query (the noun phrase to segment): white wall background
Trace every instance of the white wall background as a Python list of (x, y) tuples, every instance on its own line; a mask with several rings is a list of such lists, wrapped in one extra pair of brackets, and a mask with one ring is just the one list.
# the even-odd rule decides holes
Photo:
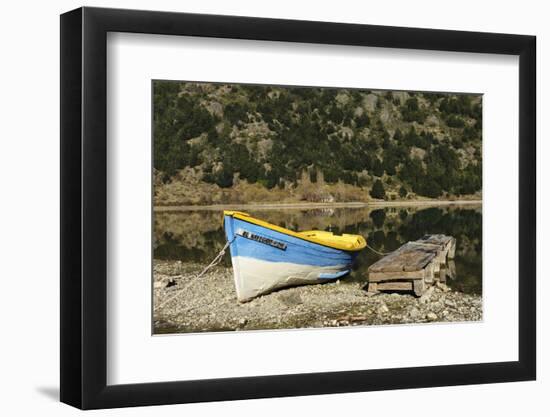
[[(24, 415), (38, 412), (42, 415), (75, 415), (78, 411), (58, 402), (59, 296), (58, 280), (59, 270), (59, 14), (82, 5), (78, 1), (61, 0), (54, 3), (33, 1), (8, 3), (3, 6), (0, 28), (2, 57), (0, 67), (0, 186), (3, 194), (0, 209), (0, 275), (3, 284), (0, 291), (1, 340), (0, 349), (0, 409), (2, 415)], [(279, 0), (268, 3), (250, 0), (204, 0), (192, 2), (157, 0), (89, 1), (85, 5), (205, 13), (226, 14), (436, 28), (533, 34), (538, 36), (538, 83), (539, 243), (538, 256), (541, 261), (550, 248), (550, 220), (541, 214), (550, 209), (550, 196), (542, 190), (550, 175), (550, 167), (541, 163), (549, 156), (550, 147), (540, 139), (548, 134), (549, 124), (542, 117), (550, 96), (549, 85), (541, 76), (548, 67), (550, 30), (544, 3), (535, 0), (487, 2), (465, 0), (449, 3), (437, 1), (352, 2)], [(309, 413), (318, 415), (351, 414), (427, 416), (502, 415), (546, 415), (550, 409), (544, 394), (550, 390), (550, 367), (547, 357), (550, 339), (550, 330), (545, 320), (550, 316), (550, 304), (542, 303), (550, 285), (539, 267), (538, 381), (534, 382), (291, 398), (99, 411), (97, 415), (221, 415), (271, 415)]]

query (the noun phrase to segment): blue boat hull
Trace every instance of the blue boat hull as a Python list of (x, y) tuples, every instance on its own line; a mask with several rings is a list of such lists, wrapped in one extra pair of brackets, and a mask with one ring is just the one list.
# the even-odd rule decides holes
[(286, 286), (317, 283), (327, 280), (340, 278), (350, 272), (352, 264), (358, 252), (340, 250), (312, 242), (252, 223), (226, 215), (224, 219), (224, 228), (229, 245), (232, 261), (237, 297), (239, 301), (248, 301), (258, 296)]

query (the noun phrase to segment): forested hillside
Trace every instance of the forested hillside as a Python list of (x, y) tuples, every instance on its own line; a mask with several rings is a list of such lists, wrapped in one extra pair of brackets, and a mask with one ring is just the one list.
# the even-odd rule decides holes
[(481, 150), (482, 103), (479, 95), (375, 91), (348, 89), (282, 87), (154, 81), (154, 136), (155, 204), (205, 204), (234, 202), (287, 201), (366, 201), (373, 199), (455, 198), (463, 196), (481, 195), (482, 179)]

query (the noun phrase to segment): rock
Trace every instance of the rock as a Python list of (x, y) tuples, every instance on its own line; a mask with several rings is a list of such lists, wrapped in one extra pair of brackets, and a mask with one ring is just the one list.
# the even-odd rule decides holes
[(298, 292), (284, 292), (278, 297), (280, 301), (288, 307), (292, 307), (303, 303), (301, 296)]
[(415, 307), (414, 307), (410, 310), (409, 315), (411, 319), (417, 319), (419, 318), (421, 314), (419, 310)]
[(383, 122), (381, 123), (387, 124), (390, 120), (390, 112), (387, 108), (383, 108), (380, 114), (380, 120)]
[[(155, 305), (172, 297), (180, 287), (184, 288), (173, 301), (166, 304), (159, 310), (154, 312), (155, 332), (196, 332), (206, 329), (211, 331), (232, 329), (242, 331), (252, 328), (259, 329), (285, 329), (313, 327), (337, 327), (426, 322), (473, 321), (482, 319), (482, 301), (480, 296), (475, 294), (470, 295), (459, 292), (445, 292), (433, 290), (433, 294), (424, 297), (425, 303), (419, 303), (420, 299), (408, 294), (387, 293), (367, 294), (364, 283), (341, 279), (341, 284), (301, 286), (275, 292), (243, 304), (237, 301), (233, 283), (233, 272), (231, 268), (220, 266), (215, 267), (194, 284), (191, 277), (201, 270), (204, 266), (184, 262), (179, 276), (172, 272), (177, 261), (155, 261), (154, 298)], [(171, 278), (178, 284), (172, 288), (163, 289)], [(447, 299), (455, 303), (455, 308), (448, 306)]]
[(208, 111), (212, 114), (217, 116), (220, 117), (223, 115), (223, 106), (221, 103), (215, 102), (209, 102), (207, 106), (206, 107)]
[(433, 287), (429, 287), (427, 291), (419, 298), (419, 302), (422, 304), (424, 304), (428, 303), (434, 292), (434, 287), (432, 286)]
[(445, 284), (440, 282), (437, 282), (436, 285), (436, 287), (444, 292), (448, 292), (452, 290)]
[(437, 301), (433, 303), (431, 307), (434, 311), (438, 312), (443, 308), (443, 304), (439, 301)]
[(335, 99), (341, 106), (345, 105), (349, 102), (351, 97), (350, 96), (348, 93), (343, 92), (339, 92), (335, 98)]
[(363, 108), (369, 112), (372, 112), (376, 110), (377, 102), (378, 102), (378, 98), (375, 94), (370, 94), (363, 98)]
[(409, 94), (407, 92), (401, 91), (393, 91), (392, 94), (393, 98), (395, 98), (399, 100), (400, 104), (401, 105), (405, 104), (406, 100), (409, 98)]
[(428, 312), (430, 313), (426, 314), (426, 319), (428, 319), (430, 321), (434, 321), (438, 319), (438, 316), (433, 312)]
[(434, 127), (438, 127), (440, 123), (438, 117), (435, 115), (432, 115), (428, 116), (425, 123), (426, 123), (426, 125)]
[(444, 304), (449, 307), (453, 307), (453, 309), (456, 305), (455, 302), (449, 299), (446, 299)]
[(385, 303), (382, 303), (378, 308), (377, 310), (378, 314), (382, 314), (387, 313), (390, 311)]
[(165, 278), (154, 282), (153, 287), (155, 288), (153, 289), (157, 289), (168, 288), (177, 285), (176, 281), (172, 278), (167, 279)]

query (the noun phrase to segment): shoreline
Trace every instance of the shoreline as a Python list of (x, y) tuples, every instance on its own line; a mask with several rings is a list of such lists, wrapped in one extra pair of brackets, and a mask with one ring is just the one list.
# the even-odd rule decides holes
[(321, 328), (397, 324), (411, 324), (441, 322), (475, 322), (483, 319), (482, 295), (457, 292), (442, 284), (433, 285), (420, 299), (409, 293), (368, 293), (364, 282), (342, 279), (314, 285), (306, 285), (284, 288), (243, 303), (237, 301), (233, 283), (233, 268), (217, 266), (198, 279), (194, 277), (204, 266), (199, 264), (154, 260), (153, 300), (155, 306), (171, 300), (153, 313), (155, 335), (163, 334), (255, 330)]
[(259, 210), (286, 209), (312, 209), (335, 208), (358, 208), (409, 207), (464, 206), (471, 205), (482, 206), (482, 200), (403, 200), (401, 201), (383, 201), (361, 202), (323, 203), (264, 203), (236, 204), (195, 205), (153, 206), (153, 212), (160, 212), (186, 211), (205, 210), (210, 210), (214, 211), (225, 210), (237, 210), (245, 208)]

